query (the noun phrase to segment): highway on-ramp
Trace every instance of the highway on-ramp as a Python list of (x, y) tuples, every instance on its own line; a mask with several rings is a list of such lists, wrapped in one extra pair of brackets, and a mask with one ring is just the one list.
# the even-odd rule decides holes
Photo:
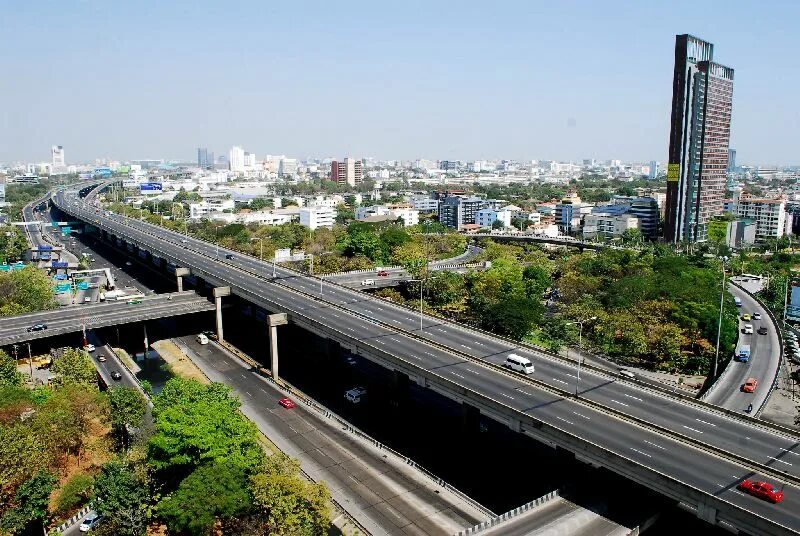
[[(276, 305), (278, 309), (296, 313), (352, 334), (353, 338), (390, 352), (469, 390), (482, 393), (510, 409), (530, 415), (565, 432), (696, 489), (795, 531), (800, 529), (800, 489), (789, 483), (785, 501), (774, 506), (740, 493), (735, 487), (742, 478), (751, 476), (751, 467), (736, 459), (727, 459), (724, 452), (739, 456), (795, 479), (800, 475), (800, 452), (797, 437), (757, 426), (752, 422), (599, 372), (584, 370), (581, 374), (578, 399), (569, 397), (578, 379), (572, 364), (558, 357), (510, 343), (449, 322), (423, 317), (423, 330), (419, 333), (419, 318), (414, 312), (326, 282), (319, 296), (319, 281), (281, 268), (275, 281), (270, 279), (272, 265), (223, 249), (216, 258), (216, 246), (105, 212), (58, 193), (55, 201), (61, 208), (116, 235), (140, 242), (156, 253), (162, 251), (186, 265), (225, 279), (235, 289), (243, 289)], [(501, 362), (510, 351), (531, 356), (536, 365), (535, 379), (548, 384), (545, 390), (524, 379), (499, 373), (464, 356), (494, 363)], [(669, 430), (669, 434), (630, 422), (627, 415)], [(594, 408), (587, 399), (618, 411), (619, 418)], [(716, 455), (709, 452), (703, 445), (716, 448)]]

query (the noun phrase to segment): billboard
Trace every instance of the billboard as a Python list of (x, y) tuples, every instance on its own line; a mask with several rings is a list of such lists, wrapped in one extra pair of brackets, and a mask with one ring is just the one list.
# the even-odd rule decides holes
[(667, 173), (667, 182), (678, 182), (680, 177), (680, 164), (676, 163), (669, 163)]
[(140, 193), (145, 194), (161, 194), (163, 191), (163, 187), (162, 183), (151, 182), (149, 183), (144, 183), (140, 184)]

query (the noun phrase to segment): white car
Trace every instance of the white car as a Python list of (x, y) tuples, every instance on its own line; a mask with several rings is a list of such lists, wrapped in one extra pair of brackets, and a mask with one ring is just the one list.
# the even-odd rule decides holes
[(635, 374), (632, 372), (626, 369), (619, 369), (618, 373), (622, 376), (626, 378), (633, 379), (635, 379)]
[(93, 352), (97, 349), (96, 348), (93, 344), (89, 344), (85, 346), (84, 345), (84, 350), (88, 352)]
[(96, 513), (90, 513), (83, 521), (79, 527), (79, 532), (87, 532), (96, 527), (98, 523), (102, 520), (102, 516)]
[(752, 324), (745, 324), (743, 329), (743, 333), (746, 334), (753, 334), (754, 331), (753, 326)]
[(362, 280), (361, 285), (364, 286), (375, 285), (375, 283), (374, 279), (364, 279), (366, 280)]
[(762, 318), (761, 313), (757, 312), (755, 312), (754, 314), (753, 312), (752, 318), (755, 320), (759, 320)]

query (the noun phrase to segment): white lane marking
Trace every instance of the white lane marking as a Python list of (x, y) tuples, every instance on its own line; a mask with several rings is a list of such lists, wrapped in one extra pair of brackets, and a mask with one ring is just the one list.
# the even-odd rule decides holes
[(445, 333), (447, 332), (443, 329), (439, 328), (434, 328), (438, 331), (444, 333)]
[(651, 455), (647, 453), (637, 449), (633, 447), (630, 447), (630, 449), (636, 452), (649, 458), (653, 458), (652, 457)]
[(477, 371), (470, 369), (465, 369), (469, 372), (476, 375), (480, 375), (481, 373)]
[(654, 447), (658, 448), (662, 450), (666, 450), (666, 448), (660, 445), (654, 443), (647, 440), (644, 440), (644, 442)]
[(696, 421), (714, 427), (718, 426), (717, 425), (700, 419), (698, 419), (700, 418), (696, 418)]
[(392, 321), (396, 323), (400, 324), (404, 323), (400, 320), (394, 319), (391, 319)]
[(629, 398), (636, 400), (640, 402), (642, 402), (644, 401), (640, 398), (633, 395), (627, 394), (628, 393), (623, 393), (623, 395)]
[(476, 340), (475, 343), (476, 344), (480, 346), (485, 346), (485, 344), (481, 342)]
[(785, 448), (779, 447), (779, 449), (789, 454), (795, 455), (796, 456), (800, 456), (800, 453), (795, 452)]
[(574, 414), (578, 416), (587, 420), (591, 420), (591, 418), (587, 416), (577, 412), (573, 411), (573, 415)]
[(618, 401), (614, 399), (611, 400), (611, 401), (622, 406), (628, 407), (629, 405), (625, 403)]
[(436, 357), (435, 354), (431, 353), (432, 352), (425, 351), (424, 353), (427, 355), (434, 357)]
[(246, 379), (247, 379), (247, 375), (246, 375), (243, 373), (241, 373), (241, 376)]
[(554, 417), (559, 420), (567, 423), (574, 426), (574, 424), (573, 422), (566, 419), (562, 418), (558, 416)]
[(366, 309), (364, 309), (364, 313), (365, 312), (368, 314), (372, 315), (374, 313), (370, 310)]
[(565, 381), (555, 378), (552, 379), (552, 380), (559, 383), (565, 384), (565, 385), (569, 383)]
[(465, 376), (462, 375), (453, 371), (450, 371), (453, 375), (463, 379), (466, 379)]
[(268, 394), (266, 390), (262, 388), (259, 389), (265, 394)]
[(527, 396), (534, 396), (533, 394), (523, 390), (519, 388), (515, 388), (515, 390)]
[(772, 456), (768, 456), (768, 458), (783, 464), (787, 465), (792, 466), (793, 464), (789, 462), (786, 462), (777, 458)]
[(332, 317), (333, 316), (337, 318), (341, 318), (339, 317), (341, 316), (335, 313), (332, 313)]
[(690, 430), (697, 433), (702, 434), (703, 432), (699, 430), (695, 429), (685, 425), (683, 425), (683, 428)]
[(252, 394), (250, 392), (246, 391), (245, 391), (248, 396), (252, 397)]
[(511, 396), (504, 393), (500, 393), (500, 395), (510, 399), (513, 400), (514, 400), (514, 397)]
[(387, 344), (383, 341), (379, 339), (376, 342), (383, 345)]
[(472, 349), (468, 346), (464, 344), (461, 344), (462, 347), (467, 349), (470, 350)]
[(409, 357), (414, 358), (412, 359), (420, 360), (421, 362), (421, 358), (415, 355), (410, 355)]

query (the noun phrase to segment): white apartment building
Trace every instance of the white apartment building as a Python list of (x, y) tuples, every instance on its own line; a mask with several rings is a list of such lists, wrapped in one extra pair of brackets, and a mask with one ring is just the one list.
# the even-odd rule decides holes
[(329, 196), (315, 196), (306, 198), (306, 203), (304, 204), (308, 206), (325, 207), (334, 208), (341, 204), (342, 204), (346, 201), (343, 196), (337, 194)]
[(394, 219), (402, 218), (405, 227), (410, 227), (419, 223), (419, 211), (409, 204), (392, 204), (388, 205), (376, 205), (369, 207), (356, 207), (356, 219), (362, 221), (373, 216), (388, 216)]
[(335, 222), (337, 211), (335, 208), (327, 207), (302, 207), (299, 212), (299, 218), (300, 224), (313, 230), (314, 230), (320, 227), (332, 228)]
[(486, 208), (480, 210), (475, 213), (475, 224), (476, 224), (482, 227), (492, 227), (495, 221), (501, 221), (504, 227), (511, 227), (511, 222), (512, 212), (508, 210), (497, 210), (490, 208)]
[(52, 164), (53, 168), (63, 168), (65, 165), (65, 154), (63, 146), (59, 145), (55, 145), (51, 147)]
[(256, 165), (256, 156), (254, 153), (244, 152), (244, 164), (245, 168), (251, 170), (255, 169)]
[(235, 203), (233, 199), (207, 199), (201, 202), (189, 204), (190, 214), (190, 219), (199, 219), (212, 213), (217, 212), (222, 212), (226, 210), (233, 210), (235, 206)]
[(639, 218), (630, 214), (613, 215), (606, 213), (595, 213), (584, 215), (583, 237), (588, 238), (593, 238), (597, 237), (609, 239), (621, 237), (627, 229), (639, 229)]
[(413, 208), (423, 213), (438, 213), (439, 207), (439, 199), (433, 199), (428, 196), (412, 196), (409, 201)]
[(280, 161), (278, 171), (278, 175), (282, 177), (293, 176), (297, 171), (297, 160), (292, 158), (282, 158)]
[(761, 242), (782, 237), (786, 230), (786, 202), (784, 198), (772, 199), (762, 199), (736, 193), (734, 196), (733, 213), (738, 218), (750, 219), (756, 223), (756, 241)]
[(237, 173), (245, 171), (245, 151), (240, 147), (234, 145), (229, 152), (229, 160), (228, 162), (230, 171)]
[(237, 214), (220, 212), (213, 213), (208, 216), (210, 220), (224, 222), (228, 224), (234, 223), (251, 224), (256, 224), (270, 226), (282, 225), (299, 219), (299, 208), (293, 207), (289, 209), (282, 209), (267, 211), (241, 212)]

